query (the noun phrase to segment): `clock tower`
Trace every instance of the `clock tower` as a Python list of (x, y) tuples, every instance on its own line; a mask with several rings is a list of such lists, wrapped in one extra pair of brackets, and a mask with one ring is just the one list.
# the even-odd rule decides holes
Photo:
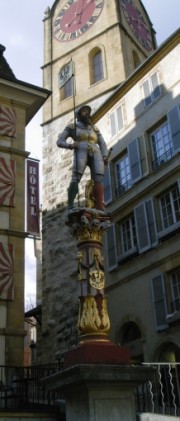
[[(44, 87), (52, 92), (43, 108), (43, 215), (42, 219), (43, 227), (43, 260), (45, 267), (43, 274), (43, 288), (42, 325), (44, 342), (43, 346), (48, 355), (56, 353), (57, 346), (52, 347), (51, 336), (53, 332), (52, 326), (57, 326), (56, 314), (60, 304), (55, 302), (57, 291), (61, 290), (61, 309), (60, 313), (64, 320), (70, 320), (67, 311), (71, 312), (73, 307), (71, 299), (68, 307), (66, 300), (68, 296), (75, 295), (75, 287), (67, 285), (67, 279), (73, 275), (75, 256), (73, 243), (65, 223), (64, 215), (67, 208), (67, 188), (71, 177), (72, 155), (71, 150), (58, 149), (56, 144), (57, 138), (67, 124), (74, 122), (74, 109), (83, 104), (90, 105), (93, 113), (98, 107), (152, 52), (156, 47), (155, 32), (141, 0), (56, 0), (51, 7), (46, 9), (44, 19), (44, 49), (43, 82)], [(66, 75), (71, 63), (74, 75), (62, 86), (62, 75)], [(80, 190), (80, 200), (84, 190), (83, 179), (87, 177), (86, 173), (82, 180)], [(104, 129), (103, 135), (107, 143), (109, 137), (107, 128)], [(59, 333), (61, 345), (65, 335)], [(61, 326), (58, 331), (62, 331), (62, 324), (59, 317), (58, 322)]]

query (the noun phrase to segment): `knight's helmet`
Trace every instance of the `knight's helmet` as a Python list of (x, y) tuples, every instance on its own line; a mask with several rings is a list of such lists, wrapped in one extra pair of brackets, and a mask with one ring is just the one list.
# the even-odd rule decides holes
[(75, 115), (78, 120), (79, 115), (80, 117), (80, 113), (83, 109), (87, 109), (89, 112), (90, 115), (91, 113), (91, 107), (88, 105), (82, 105), (84, 106), (80, 106), (75, 112)]

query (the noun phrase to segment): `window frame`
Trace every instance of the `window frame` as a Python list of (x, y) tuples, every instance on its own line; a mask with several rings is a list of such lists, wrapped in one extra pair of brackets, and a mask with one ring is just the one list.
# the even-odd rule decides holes
[[(177, 193), (177, 198), (178, 202), (180, 200), (180, 196), (179, 185), (178, 180), (176, 184), (173, 186), (172, 186), (171, 190), (169, 190), (163, 193), (159, 198), (159, 205), (161, 220), (162, 226), (162, 230), (165, 231), (169, 229), (179, 223), (180, 223), (176, 217), (176, 213), (174, 205), (173, 193), (173, 189), (176, 189)], [(161, 202), (162, 198), (166, 196), (168, 194), (170, 198), (171, 213), (173, 222), (172, 224), (168, 224), (168, 226), (165, 226), (163, 214)], [(167, 210), (167, 205), (166, 208)], [(169, 219), (169, 214), (168, 217)], [(180, 210), (180, 207), (179, 208)]]
[[(154, 315), (156, 327), (157, 331), (161, 331), (167, 329), (169, 326), (166, 320), (167, 316), (167, 298), (165, 288), (165, 283), (164, 274), (161, 273), (153, 278), (151, 281), (152, 296), (153, 304)], [(159, 324), (158, 321), (158, 304), (161, 303), (164, 307), (164, 323)], [(155, 290), (154, 285), (155, 287), (155, 281), (158, 279), (161, 283), (161, 297), (158, 299), (155, 298)]]
[[(125, 123), (124, 117), (123, 104), (121, 103), (109, 114), (109, 118), (110, 134), (111, 138), (115, 137), (115, 136), (123, 130)], [(118, 113), (120, 110), (120, 120), (118, 117)], [(114, 129), (113, 127), (114, 124)]]
[[(141, 88), (143, 93), (144, 103), (144, 107), (147, 108), (159, 98), (161, 94), (161, 89), (160, 84), (159, 71), (157, 70), (152, 73), (145, 79), (141, 85)], [(156, 82), (153, 87), (153, 78), (156, 74), (157, 78), (157, 84)], [(146, 90), (147, 88), (147, 92), (146, 94)], [(146, 84), (146, 88), (145, 86)]]

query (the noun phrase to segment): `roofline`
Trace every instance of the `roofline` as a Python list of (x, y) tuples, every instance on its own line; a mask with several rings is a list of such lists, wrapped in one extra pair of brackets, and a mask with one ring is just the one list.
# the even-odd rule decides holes
[(26, 112), (26, 125), (28, 124), (40, 109), (51, 94), (51, 91), (47, 89), (28, 83), (25, 82), (21, 80), (10, 78), (12, 77), (5, 76), (1, 77), (0, 75), (0, 84), (5, 85), (10, 88), (18, 91), (24, 91), (28, 98), (28, 95), (31, 96), (31, 101), (28, 105), (27, 103)]
[(97, 122), (103, 117), (105, 113), (115, 105), (118, 99), (126, 94), (134, 85), (136, 83), (146, 74), (148, 69), (154, 66), (172, 50), (175, 46), (179, 44), (180, 36), (180, 27), (175, 32), (162, 43), (152, 54), (152, 55), (147, 58), (125, 81), (121, 83), (102, 105), (92, 114), (92, 119), (93, 123)]

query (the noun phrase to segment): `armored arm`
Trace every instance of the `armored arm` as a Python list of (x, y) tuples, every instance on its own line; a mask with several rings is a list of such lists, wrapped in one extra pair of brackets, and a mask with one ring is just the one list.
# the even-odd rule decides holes
[(69, 126), (67, 126), (64, 130), (63, 132), (58, 135), (58, 138), (56, 143), (59, 148), (72, 149), (72, 144), (69, 144), (67, 141), (67, 140), (70, 136), (73, 140), (73, 127)]
[(104, 139), (102, 135), (99, 130), (100, 129), (95, 128), (98, 139), (98, 142), (101, 152), (103, 158), (106, 159), (108, 154), (107, 147)]

